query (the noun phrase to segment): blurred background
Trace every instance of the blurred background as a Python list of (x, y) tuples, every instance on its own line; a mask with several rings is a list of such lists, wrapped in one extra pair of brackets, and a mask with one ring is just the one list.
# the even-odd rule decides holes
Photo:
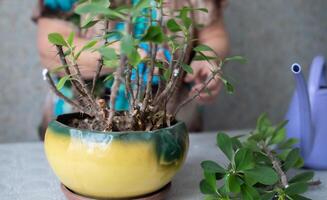
[[(276, 0), (272, 1), (252, 0), (230, 0), (225, 12), (225, 22), (230, 35), (231, 45), (231, 55), (242, 55), (248, 59), (248, 63), (244, 65), (234, 64), (226, 66), (226, 73), (235, 85), (236, 91), (234, 95), (228, 95), (223, 91), (214, 104), (205, 107), (204, 118), (205, 130), (212, 131), (238, 129), (247, 129), (253, 127), (259, 114), (266, 111), (273, 121), (282, 120), (288, 106), (289, 100), (293, 93), (294, 83), (289, 67), (292, 63), (297, 62), (302, 65), (306, 74), (313, 57), (319, 54), (327, 57), (327, 0), (321, 0), (310, 1), (304, 0)], [(0, 97), (0, 143), (11, 142), (34, 141), (38, 140), (37, 129), (41, 119), (41, 113), (47, 87), (42, 78), (41, 71), (36, 45), (36, 27), (31, 20), (32, 11), (36, 4), (36, 0), (0, 0)]]

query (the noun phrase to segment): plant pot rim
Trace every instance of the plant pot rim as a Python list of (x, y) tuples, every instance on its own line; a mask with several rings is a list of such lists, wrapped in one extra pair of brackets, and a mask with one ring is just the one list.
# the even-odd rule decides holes
[(104, 135), (102, 134), (109, 135), (118, 136), (134, 134), (139, 134), (137, 135), (144, 134), (150, 134), (148, 133), (154, 134), (162, 132), (162, 130), (166, 130), (175, 129), (179, 127), (185, 126), (186, 127), (185, 123), (182, 121), (177, 120), (177, 122), (171, 126), (159, 129), (148, 131), (110, 131), (112, 132), (104, 131), (99, 131), (95, 130), (83, 129), (72, 127), (65, 124), (64, 121), (74, 118), (82, 119), (88, 116), (87, 115), (87, 114), (80, 113), (76, 112), (77, 113), (71, 113), (63, 114), (58, 116), (49, 123), (49, 126), (54, 126), (59, 127), (64, 129), (75, 130), (80, 132), (84, 132)]

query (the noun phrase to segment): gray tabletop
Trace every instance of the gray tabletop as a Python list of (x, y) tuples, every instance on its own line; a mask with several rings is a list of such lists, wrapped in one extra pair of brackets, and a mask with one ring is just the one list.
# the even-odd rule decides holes
[[(59, 188), (59, 181), (51, 170), (46, 160), (42, 143), (16, 143), (12, 144), (0, 144), (0, 200), (63, 200), (65, 199)], [(227, 163), (222, 153), (218, 151), (215, 145), (215, 133), (207, 134), (190, 135), (190, 150), (185, 164), (181, 170), (176, 176), (173, 181), (173, 185), (169, 195), (169, 200), (198, 200), (203, 199), (198, 187), (199, 183), (202, 178), (202, 173), (200, 165), (201, 161), (209, 159), (215, 160), (220, 163)], [(327, 192), (326, 188), (327, 178), (327, 172), (320, 171), (316, 173), (316, 179), (320, 179), (323, 184), (310, 190), (305, 196), (315, 200), (322, 200), (327, 199)], [(235, 131), (230, 133), (234, 135), (243, 132)]]

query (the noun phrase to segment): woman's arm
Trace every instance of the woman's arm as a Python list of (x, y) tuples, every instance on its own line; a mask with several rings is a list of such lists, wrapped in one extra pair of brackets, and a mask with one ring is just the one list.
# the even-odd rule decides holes
[[(53, 32), (57, 32), (62, 34), (66, 39), (72, 31), (74, 31), (73, 25), (68, 22), (59, 19), (45, 18), (38, 18), (37, 24), (38, 28), (37, 34), (37, 43), (41, 61), (42, 65), (46, 68), (50, 70), (61, 65), (55, 46), (51, 44), (48, 40), (48, 34)], [(97, 64), (98, 60), (99, 60), (100, 56), (97, 52), (92, 53), (87, 51), (82, 53), (78, 60), (79, 67), (81, 71), (82, 75), (85, 79), (89, 79), (93, 78)], [(76, 51), (82, 48), (89, 40), (81, 37), (76, 36), (74, 42), (76, 46)], [(102, 74), (110, 73), (111, 69), (105, 68), (102, 72)], [(61, 76), (64, 74), (62, 73), (57, 75)]]

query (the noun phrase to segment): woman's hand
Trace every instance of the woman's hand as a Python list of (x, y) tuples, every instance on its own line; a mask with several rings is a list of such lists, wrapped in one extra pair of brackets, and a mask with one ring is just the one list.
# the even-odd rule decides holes
[[(212, 66), (206, 61), (194, 61), (190, 64), (193, 70), (193, 74), (187, 74), (184, 80), (187, 83), (191, 83), (193, 84), (190, 92), (189, 95), (192, 96), (198, 93), (203, 87), (207, 79), (212, 75), (211, 68)], [(221, 81), (217, 78), (211, 81), (206, 88), (208, 88), (207, 89), (200, 93), (196, 99), (198, 103), (203, 104), (209, 103), (214, 101), (214, 100), (218, 95), (220, 91), (222, 85)]]

